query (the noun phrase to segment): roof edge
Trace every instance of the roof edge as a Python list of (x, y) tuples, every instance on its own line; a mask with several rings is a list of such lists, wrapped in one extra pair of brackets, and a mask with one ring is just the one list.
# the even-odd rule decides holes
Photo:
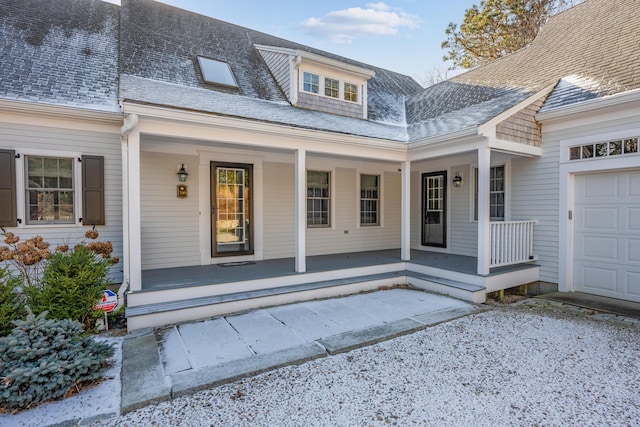
[(543, 122), (549, 122), (569, 116), (588, 112), (599, 109), (618, 106), (623, 104), (635, 102), (640, 102), (640, 88), (599, 98), (588, 100), (565, 106), (561, 106), (541, 113), (536, 113), (536, 120)]
[(296, 58), (295, 65), (299, 65), (302, 60), (304, 60), (342, 70), (359, 75), (367, 79), (373, 78), (376, 72), (370, 69), (354, 65), (300, 49), (285, 48), (274, 46), (254, 44), (255, 49), (285, 54)]

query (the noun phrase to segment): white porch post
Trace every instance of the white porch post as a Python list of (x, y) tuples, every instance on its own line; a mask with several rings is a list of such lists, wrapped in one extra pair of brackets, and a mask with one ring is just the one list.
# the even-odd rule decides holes
[(295, 211), (296, 240), (295, 253), (295, 271), (299, 273), (306, 273), (306, 150), (298, 148), (295, 152)]
[(410, 180), (411, 166), (410, 161), (405, 161), (401, 163), (401, 261), (410, 261), (410, 213), (411, 209), (410, 204), (411, 189)]
[(478, 246), (477, 273), (481, 275), (488, 275), (490, 268), (490, 253), (491, 249), (490, 232), (490, 206), (489, 206), (491, 150), (489, 147), (478, 148), (478, 230)]
[(130, 291), (134, 292), (142, 290), (141, 277), (141, 223), (140, 184), (140, 133), (135, 130), (128, 135), (128, 152), (127, 177), (128, 187), (127, 196), (128, 210), (126, 214), (128, 218), (128, 236), (124, 236), (128, 241), (129, 269)]

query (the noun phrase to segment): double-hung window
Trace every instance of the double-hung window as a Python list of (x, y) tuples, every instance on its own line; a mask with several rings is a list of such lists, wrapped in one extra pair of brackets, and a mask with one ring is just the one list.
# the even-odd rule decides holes
[(330, 226), (330, 172), (316, 171), (307, 171), (307, 227), (326, 227)]
[(380, 177), (377, 175), (368, 175), (362, 174), (360, 177), (360, 225), (379, 225), (379, 213), (380, 187)]
[(82, 155), (74, 153), (49, 152), (45, 153), (17, 153), (13, 150), (0, 149), (0, 227), (17, 227), (21, 224), (38, 226), (42, 225), (73, 224), (80, 222), (84, 225), (105, 225), (105, 191), (104, 156)]
[[(490, 168), (490, 191), (489, 195), (490, 211), (490, 220), (495, 221), (504, 221), (505, 217), (505, 205), (506, 201), (505, 194), (505, 165), (500, 166), (495, 166)], [(474, 220), (478, 219), (478, 168), (475, 169), (474, 196)]]
[(75, 222), (74, 213), (75, 185), (74, 174), (74, 159), (61, 157), (26, 156), (26, 182), (27, 224), (71, 224)]

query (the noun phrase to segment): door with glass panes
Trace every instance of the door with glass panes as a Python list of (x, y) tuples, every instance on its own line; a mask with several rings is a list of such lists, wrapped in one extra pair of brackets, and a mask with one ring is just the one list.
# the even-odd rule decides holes
[(211, 208), (212, 226), (212, 253), (213, 257), (220, 256), (241, 255), (253, 253), (251, 228), (252, 222), (252, 165), (247, 164), (221, 163), (211, 162), (211, 186), (212, 192), (211, 196), (212, 204)]
[(422, 245), (440, 247), (446, 247), (446, 192), (447, 174), (445, 170), (440, 172), (426, 173), (422, 175)]

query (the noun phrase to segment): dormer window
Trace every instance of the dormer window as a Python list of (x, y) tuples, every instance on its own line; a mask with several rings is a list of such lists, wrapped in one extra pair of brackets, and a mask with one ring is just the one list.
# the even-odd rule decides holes
[[(336, 99), (341, 99), (348, 102), (359, 103), (359, 89), (358, 85), (351, 83), (343, 82), (337, 79), (332, 78), (308, 72), (303, 72), (303, 81), (302, 90), (307, 93), (318, 95)], [(320, 87), (321, 83), (325, 89), (323, 93), (320, 92)]]
[(350, 83), (345, 83), (344, 86), (344, 100), (347, 101), (354, 102), (358, 103), (358, 86), (354, 84)]
[(229, 88), (237, 89), (238, 87), (236, 80), (228, 63), (204, 57), (198, 56), (198, 61), (203, 78), (206, 83), (217, 85)]
[(274, 77), (293, 106), (301, 108), (355, 118), (367, 119), (368, 111), (367, 101), (368, 97), (367, 82), (376, 75), (374, 71), (363, 67), (303, 50), (272, 46), (255, 45)]
[(339, 98), (340, 82), (337, 80), (329, 78), (324, 78), (325, 84), (325, 96), (326, 96), (334, 98)]
[(319, 94), (319, 81), (320, 77), (318, 75), (305, 72), (304, 75), (304, 79), (303, 90), (306, 92), (315, 94)]

